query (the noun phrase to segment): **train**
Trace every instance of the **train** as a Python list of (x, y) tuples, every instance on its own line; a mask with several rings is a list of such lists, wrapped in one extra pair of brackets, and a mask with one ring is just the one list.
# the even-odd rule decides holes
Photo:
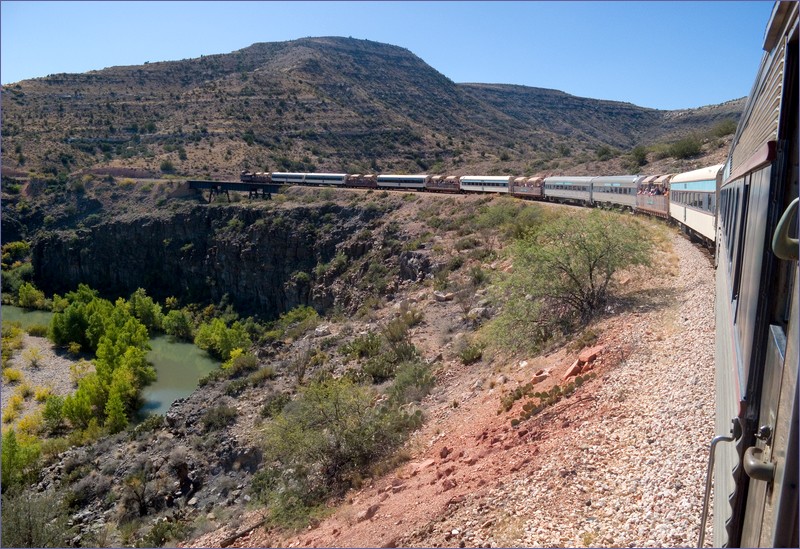
[[(597, 207), (614, 207), (633, 212), (675, 220), (685, 233), (710, 247), (714, 245), (716, 221), (716, 193), (719, 186), (723, 164), (683, 173), (650, 176), (636, 175), (604, 176), (590, 177), (582, 176), (523, 177), (480, 175), (452, 176), (420, 174), (411, 175), (389, 174), (380, 175), (372, 174), (261, 172), (241, 171), (240, 183), (252, 185), (255, 191), (259, 185), (291, 185), (455, 193), (492, 193), (508, 195), (523, 199), (547, 201)], [(670, 195), (670, 186), (673, 181), (677, 190)]]
[(798, 34), (798, 2), (775, 2), (764, 37), (763, 55), (756, 79), (743, 111), (716, 191), (716, 287), (715, 306), (716, 436), (710, 441), (706, 496), (702, 521), (704, 527), (708, 511), (707, 498), (714, 480), (713, 545), (720, 547), (798, 547), (798, 415), (800, 409), (797, 383), (800, 337), (797, 219), (798, 191)]
[(780, 0), (775, 3), (764, 36), (762, 61), (724, 163), (677, 174), (604, 176), (556, 176), (546, 177), (338, 174), (241, 172), (241, 182), (254, 185), (283, 184), (458, 193), (497, 193), (527, 199), (591, 206), (615, 207), (676, 222), (687, 235), (714, 248), (715, 276), (715, 434), (708, 447), (708, 465), (698, 548), (704, 546), (713, 485), (713, 547), (798, 547), (798, 463), (800, 399), (797, 382), (800, 359), (800, 280), (798, 268), (798, 120), (798, 2)]

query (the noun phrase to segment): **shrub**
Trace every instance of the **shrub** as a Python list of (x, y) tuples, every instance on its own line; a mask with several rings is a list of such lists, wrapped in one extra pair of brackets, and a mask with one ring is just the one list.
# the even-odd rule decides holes
[(265, 339), (273, 341), (280, 340), (286, 338), (296, 340), (310, 330), (316, 327), (319, 323), (319, 315), (313, 308), (306, 306), (299, 306), (283, 314), (274, 322), (271, 330), (265, 334)]
[(231, 376), (237, 376), (247, 372), (253, 371), (258, 369), (258, 362), (256, 356), (250, 353), (244, 353), (242, 349), (237, 348), (232, 350), (230, 354), (230, 359), (223, 364), (222, 368), (228, 371)]
[(669, 146), (669, 155), (678, 159), (684, 159), (693, 157), (699, 154), (702, 149), (702, 145), (699, 139), (695, 137), (687, 137), (676, 142)]
[(371, 331), (358, 336), (350, 342), (342, 345), (340, 349), (345, 356), (352, 359), (369, 358), (375, 356), (380, 352), (382, 345), (382, 341), (380, 335)]
[(425, 397), (430, 391), (435, 383), (435, 379), (430, 371), (430, 367), (418, 361), (404, 362), (398, 366), (396, 375), (393, 383), (388, 392), (390, 399), (394, 402), (401, 405), (410, 402), (418, 401)]
[(163, 547), (169, 541), (178, 541), (184, 539), (189, 531), (189, 525), (179, 522), (172, 522), (160, 521), (155, 523), (148, 533), (139, 540), (136, 545), (138, 547)]
[(48, 326), (41, 324), (34, 324), (29, 326), (27, 330), (28, 334), (35, 337), (46, 337), (48, 330)]
[(49, 395), (46, 399), (44, 408), (42, 412), (45, 428), (50, 432), (56, 432), (62, 425), (64, 417), (64, 413), (63, 409), (64, 405), (64, 398), (58, 395)]
[(191, 341), (193, 337), (193, 326), (191, 317), (187, 311), (174, 309), (168, 312), (164, 317), (162, 322), (164, 330), (167, 334), (186, 341)]
[(175, 167), (173, 163), (169, 160), (167, 160), (169, 159), (162, 161), (160, 165), (160, 170), (164, 173), (171, 174), (175, 172)]
[(32, 283), (25, 282), (20, 285), (18, 292), (18, 302), (21, 307), (28, 308), (44, 308), (45, 304), (45, 297), (43, 292), (37, 289)]
[(4, 495), (2, 509), (2, 538), (4, 547), (65, 547), (69, 544), (73, 529), (69, 527), (69, 513), (65, 505), (53, 494), (46, 493), (38, 494), (26, 491), (15, 495)]
[[(2, 489), (4, 493), (10, 488), (24, 484), (36, 477), (40, 450), (38, 442), (35, 438), (16, 433), (14, 429), (9, 429), (2, 435)], [(15, 546), (7, 545), (8, 541), (4, 534), (3, 541), (5, 546)], [(5, 500), (2, 507), (5, 508)], [(4, 517), (3, 524), (6, 522)]]
[(254, 386), (258, 386), (268, 380), (274, 379), (277, 374), (272, 366), (265, 366), (252, 373), (247, 377), (248, 382)]
[(41, 411), (37, 411), (29, 414), (21, 418), (17, 424), (17, 429), (22, 433), (34, 436), (40, 434), (44, 426), (43, 416)]
[(37, 386), (34, 391), (34, 397), (37, 402), (44, 402), (52, 395), (52, 391), (50, 387)]
[(38, 368), (40, 365), (43, 358), (41, 352), (38, 348), (28, 348), (23, 354), (23, 358), (27, 361), (29, 366), (33, 368)]
[(20, 381), (23, 377), (21, 371), (11, 368), (5, 368), (2, 370), (4, 381), (9, 384)]
[(69, 342), (67, 345), (67, 352), (74, 357), (79, 355), (81, 351), (81, 344), (76, 342)]
[(242, 349), (249, 348), (251, 342), (249, 336), (240, 322), (233, 322), (229, 328), (221, 318), (214, 318), (211, 322), (201, 324), (197, 331), (195, 338), (195, 344), (202, 349), (207, 351), (214, 356), (226, 361), (231, 358), (231, 352), (237, 348)]
[(219, 430), (235, 422), (238, 413), (235, 408), (225, 405), (219, 405), (208, 410), (202, 419), (203, 424), (207, 432), (212, 431)]
[(255, 475), (253, 488), (261, 500), (269, 503), (271, 516), (274, 522), (301, 522), (330, 496), (342, 494), (350, 487), (356, 485), (375, 463), (389, 456), (421, 422), (421, 413), (408, 414), (396, 407), (373, 406), (375, 392), (344, 379), (330, 378), (309, 384), (302, 390), (295, 402), (285, 408), (266, 428), (264, 441), (265, 463), (270, 465)]
[(464, 365), (468, 365), (479, 361), (482, 357), (483, 352), (485, 345), (478, 343), (474, 343), (476, 344), (469, 345), (459, 352), (459, 357)]
[(711, 133), (715, 136), (720, 138), (735, 133), (737, 126), (737, 122), (731, 119), (727, 119), (717, 124), (712, 128)]
[(276, 417), (291, 400), (291, 398), (288, 394), (282, 393), (271, 393), (266, 398), (260, 412), (261, 417), (266, 418)]

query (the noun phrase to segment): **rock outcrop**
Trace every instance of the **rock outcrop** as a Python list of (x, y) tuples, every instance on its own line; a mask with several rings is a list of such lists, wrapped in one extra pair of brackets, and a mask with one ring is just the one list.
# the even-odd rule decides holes
[(160, 211), (117, 219), (91, 228), (47, 233), (33, 244), (33, 260), (37, 286), (47, 293), (69, 291), (82, 282), (109, 296), (127, 296), (141, 286), (158, 300), (174, 295), (185, 302), (219, 302), (226, 294), (238, 312), (273, 317), (298, 305), (310, 305), (322, 311), (334, 303), (330, 293), (318, 288), (311, 292), (315, 266), (331, 261), (340, 249), (346, 254), (361, 251), (362, 247), (350, 245), (349, 240), (382, 213), (378, 210), (325, 204), (290, 209), (264, 208), (231, 208), (223, 206), (195, 206), (178, 212)]

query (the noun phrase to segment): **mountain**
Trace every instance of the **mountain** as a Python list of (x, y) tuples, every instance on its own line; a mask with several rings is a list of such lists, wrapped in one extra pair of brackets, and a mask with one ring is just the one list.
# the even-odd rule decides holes
[(192, 59), (116, 67), (80, 74), (58, 74), (2, 86), (2, 162), (4, 175), (41, 174), (54, 177), (83, 172), (144, 175), (176, 174), (194, 177), (235, 178), (242, 169), (275, 171), (418, 172), (461, 174), (468, 172), (531, 174), (554, 169), (565, 169), (596, 159), (598, 150), (628, 151), (637, 145), (648, 145), (708, 132), (721, 121), (738, 119), (744, 100), (690, 110), (667, 111), (644, 108), (627, 103), (581, 98), (554, 90), (499, 84), (456, 84), (404, 48), (365, 40), (324, 36), (277, 43), (259, 43), (235, 52)]

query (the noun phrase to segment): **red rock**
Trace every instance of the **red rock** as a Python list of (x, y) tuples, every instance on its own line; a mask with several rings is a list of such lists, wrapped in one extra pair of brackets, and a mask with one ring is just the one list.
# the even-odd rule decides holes
[(577, 375), (581, 373), (582, 368), (580, 362), (580, 358), (575, 360), (575, 361), (565, 374), (563, 378), (565, 380), (569, 378)]
[(440, 458), (445, 459), (452, 451), (451, 449), (445, 446), (441, 449), (439, 454)]
[(605, 348), (605, 345), (598, 345), (591, 348), (582, 351), (578, 358), (581, 362), (586, 363), (593, 361)]
[(446, 478), (442, 483), (442, 487), (443, 491), (447, 491), (456, 487), (456, 483), (454, 479)]
[(368, 520), (375, 516), (380, 507), (380, 504), (373, 504), (365, 510), (358, 514), (356, 518), (360, 522), (365, 521), (363, 520)]
[(435, 464), (435, 460), (431, 458), (423, 461), (411, 464), (411, 469), (410, 476), (415, 476), (424, 469), (425, 469)]
[(547, 379), (548, 375), (547, 373), (541, 373), (543, 374), (538, 374), (534, 376), (531, 380), (531, 384), (535, 385)]

